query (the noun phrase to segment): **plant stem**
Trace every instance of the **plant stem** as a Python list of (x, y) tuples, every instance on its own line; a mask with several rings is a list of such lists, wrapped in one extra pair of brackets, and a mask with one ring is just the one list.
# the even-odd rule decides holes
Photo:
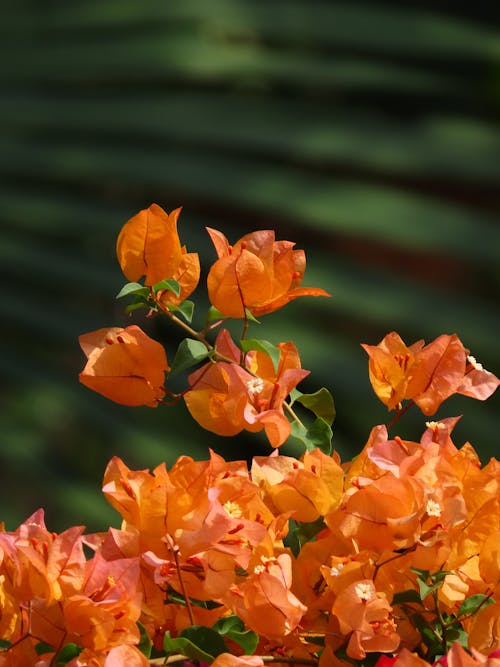
[(287, 411), (294, 421), (296, 421), (301, 427), (305, 428), (304, 424), (303, 423), (292, 408), (290, 404), (289, 404), (285, 401), (283, 401), (283, 406), (286, 411)]
[(182, 590), (182, 594), (186, 603), (186, 607), (188, 612), (189, 617), (191, 626), (195, 625), (195, 621), (189, 597), (185, 588), (184, 582), (181, 574), (180, 563), (179, 565), (178, 554), (179, 549), (170, 537), (171, 545), (170, 543), (171, 548), (174, 558), (181, 588)]
[(409, 409), (415, 405), (415, 404), (413, 400), (411, 400), (406, 406), (396, 411), (396, 412), (393, 418), (389, 423), (387, 427), (388, 432), (401, 418)]

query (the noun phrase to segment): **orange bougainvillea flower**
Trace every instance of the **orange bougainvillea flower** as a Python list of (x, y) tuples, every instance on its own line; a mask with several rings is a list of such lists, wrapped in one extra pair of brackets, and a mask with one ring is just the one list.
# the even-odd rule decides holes
[(184, 396), (186, 405), (193, 418), (205, 429), (222, 436), (232, 436), (242, 431), (245, 427), (244, 410), (248, 399), (248, 392), (247, 383), (252, 379), (251, 375), (238, 364), (241, 353), (232, 340), (227, 330), (222, 330), (217, 337), (215, 345), (217, 352), (233, 362), (220, 361), (216, 363), (209, 362), (193, 373), (188, 376), (188, 383), (191, 388)]
[(246, 366), (252, 372), (252, 378), (246, 383), (248, 398), (245, 408), (244, 414), (247, 430), (254, 432), (264, 429), (271, 444), (275, 447), (279, 446), (289, 437), (291, 429), (290, 423), (284, 414), (283, 407), (285, 400), (292, 390), (309, 374), (308, 370), (302, 369), (298, 350), (292, 342), (287, 342), (276, 345), (281, 353), (276, 371), (270, 356), (264, 352), (252, 350), (245, 357)]
[(80, 382), (89, 388), (118, 403), (131, 406), (145, 405), (156, 407), (166, 392), (163, 387), (165, 371), (169, 370), (166, 354), (163, 346), (149, 337), (136, 324), (125, 328), (114, 327), (101, 329), (79, 336), (79, 342), (88, 360), (85, 367), (79, 376)]
[(168, 299), (183, 300), (196, 288), (199, 279), (200, 267), (197, 253), (187, 253), (185, 247), (181, 246), (177, 230), (177, 221), (182, 208), (175, 209), (168, 215), (159, 205), (153, 204), (148, 208), (139, 212), (124, 225), (118, 237), (116, 247), (118, 260), (124, 274), (131, 281), (136, 281), (144, 275), (146, 285), (151, 286), (165, 279), (176, 279), (181, 285), (181, 299), (172, 294)]
[(283, 553), (276, 556), (267, 556), (257, 549), (251, 563), (251, 572), (248, 577), (237, 586), (233, 586), (229, 591), (228, 598), (229, 603), (235, 613), (253, 630), (264, 637), (278, 639), (292, 632), (298, 625), (307, 609), (291, 591), (292, 579), (292, 563), (290, 554)]
[(274, 231), (268, 230), (256, 231), (246, 235), (231, 247), (223, 233), (216, 230), (207, 228), (219, 258), (211, 267), (207, 281), (210, 303), (227, 317), (240, 318), (245, 317), (245, 308), (257, 317), (274, 311), (300, 296), (331, 296), (321, 288), (299, 288), (306, 266), (305, 252), (301, 250), (293, 250), (294, 243), (287, 241), (275, 241)]
[(254, 457), (251, 470), (253, 481), (259, 484), (263, 491), (267, 502), (279, 512), (284, 513), (293, 510), (293, 519), (297, 521), (306, 522), (317, 520), (319, 516), (334, 510), (339, 504), (342, 496), (344, 475), (341, 467), (333, 458), (322, 453), (318, 448), (310, 452), (305, 452), (302, 462), (292, 457), (282, 456)]
[(425, 511), (424, 498), (424, 491), (421, 484), (409, 476), (400, 480), (390, 472), (373, 481), (359, 479), (358, 488), (354, 485), (345, 495), (341, 506), (335, 511), (325, 517), (326, 523), (334, 533), (338, 533), (361, 549), (382, 551), (386, 549), (392, 550), (411, 547), (419, 536), (421, 527), (420, 522)]
[(382, 594), (377, 592), (372, 580), (364, 579), (350, 584), (337, 596), (332, 608), (332, 612), (338, 619), (341, 633), (345, 635), (351, 633), (346, 653), (349, 657), (357, 660), (365, 658), (367, 652), (392, 652), (396, 650), (400, 642), (400, 638), (395, 629), (395, 624), (391, 616), (392, 608)]
[(265, 352), (252, 350), (245, 355), (246, 370), (239, 365), (241, 352), (231, 339), (227, 330), (222, 330), (217, 337), (216, 346), (217, 352), (233, 362), (228, 361), (210, 362), (189, 376), (188, 381), (191, 388), (184, 396), (187, 407), (193, 417), (201, 426), (219, 435), (230, 436), (245, 430), (256, 432), (264, 429), (271, 444), (276, 447), (282, 444), (290, 434), (290, 423), (283, 413), (283, 402), (291, 391), (309, 372), (300, 368), (300, 359), (293, 343), (279, 343), (280, 357), (277, 370), (275, 370), (272, 359)]
[(497, 388), (499, 381), (495, 375), (486, 370), (472, 357), (456, 335), (443, 335), (424, 347), (424, 341), (419, 341), (408, 348), (396, 332), (391, 332), (377, 346), (361, 345), (369, 355), (369, 374), (373, 389), (382, 402), (391, 410), (400, 407), (401, 402), (406, 399), (411, 399), (417, 404), (425, 415), (433, 415), (444, 400), (454, 394), (459, 393), (482, 400), (488, 398)]
[(486, 655), (496, 651), (500, 651), (500, 602), (496, 602), (483, 608), (471, 618), (470, 622), (468, 643), (470, 647)]

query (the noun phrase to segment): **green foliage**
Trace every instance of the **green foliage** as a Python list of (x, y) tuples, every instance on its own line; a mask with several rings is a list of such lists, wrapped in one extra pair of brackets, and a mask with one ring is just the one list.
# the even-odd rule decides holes
[(136, 282), (129, 282), (124, 285), (121, 289), (116, 296), (117, 299), (122, 298), (129, 295), (138, 295), (143, 297), (147, 297), (149, 293), (149, 288), (145, 287), (141, 284)]
[(199, 341), (189, 338), (185, 338), (180, 343), (171, 366), (169, 376), (172, 376), (197, 364), (206, 359), (210, 355), (209, 351), (205, 345)]
[(483, 606), (493, 603), (493, 599), (489, 596), (482, 594), (475, 594), (465, 599), (456, 614), (449, 614), (441, 611), (438, 593), (446, 577), (450, 572), (442, 570), (432, 573), (427, 570), (411, 567), (410, 570), (417, 575), (418, 590), (412, 589), (396, 593), (393, 598), (392, 605), (402, 605), (414, 625), (421, 634), (422, 640), (427, 649), (426, 660), (432, 662), (445, 655), (454, 643), (459, 642), (465, 649), (468, 645), (468, 636), (462, 625), (463, 620), (476, 612)]
[(173, 305), (169, 304), (168, 309), (172, 312), (182, 315), (186, 322), (191, 323), (193, 317), (195, 305), (193, 301), (187, 299), (178, 305)]
[(286, 539), (286, 543), (290, 548), (295, 556), (298, 556), (301, 549), (307, 542), (312, 541), (319, 532), (324, 529), (326, 525), (322, 516), (315, 521), (311, 522), (297, 522), (291, 518), (289, 521), (289, 531)]
[(333, 432), (331, 427), (335, 418), (335, 407), (332, 395), (326, 388), (323, 388), (311, 394), (303, 394), (295, 388), (291, 393), (291, 406), (298, 402), (315, 414), (316, 419), (309, 425), (306, 425), (300, 421), (295, 420), (292, 424), (291, 435), (309, 450), (313, 450), (316, 446), (328, 455), (332, 453), (332, 442)]
[(330, 427), (333, 424), (336, 412), (333, 398), (329, 390), (324, 387), (311, 394), (304, 394), (296, 389), (291, 392), (292, 404), (295, 402), (301, 403), (305, 407), (312, 411), (316, 416), (322, 418)]
[(331, 454), (332, 448), (332, 438), (333, 434), (330, 425), (321, 417), (317, 417), (309, 427), (296, 421), (293, 422), (291, 428), (291, 436), (301, 443), (309, 452), (317, 447), (325, 454)]
[(157, 283), (153, 286), (153, 290), (155, 294), (161, 290), (165, 290), (172, 291), (178, 297), (180, 293), (180, 286), (179, 282), (173, 279), (165, 279)]
[(243, 650), (246, 655), (251, 655), (255, 652), (259, 639), (258, 635), (254, 631), (246, 629), (242, 620), (234, 614), (220, 619), (213, 625), (213, 630), (219, 633), (222, 637), (226, 637), (239, 645)]
[(137, 625), (140, 631), (140, 640), (138, 646), (139, 650), (148, 658), (152, 657), (151, 656), (152, 648), (152, 642), (147, 631), (145, 627), (142, 623), (138, 622), (137, 621)]
[(221, 654), (229, 651), (223, 639), (219, 633), (209, 627), (193, 625), (183, 630), (177, 638), (171, 638), (169, 630), (166, 632), (164, 638), (164, 649), (167, 654), (174, 653), (179, 653), (195, 660), (199, 660), (205, 662), (212, 662), (214, 658)]

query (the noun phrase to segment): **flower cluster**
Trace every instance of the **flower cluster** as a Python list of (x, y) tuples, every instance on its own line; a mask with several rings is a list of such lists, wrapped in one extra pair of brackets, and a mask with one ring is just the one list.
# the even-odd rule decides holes
[[(375, 427), (357, 460), (345, 465), (315, 448), (298, 459), (277, 454), (255, 458), (249, 470), (245, 461), (228, 462), (213, 452), (203, 463), (182, 455), (169, 471), (163, 463), (154, 470), (130, 470), (120, 458), (111, 459), (104, 476), (103, 493), (122, 518), (121, 528), (87, 536), (79, 526), (56, 535), (47, 530), (40, 510), (13, 532), (0, 533), (1, 631), (11, 648), (0, 654), (0, 665), (35, 664), (40, 667), (52, 665), (63, 646), (69, 653), (69, 667), (151, 664), (139, 648), (142, 633), (149, 641), (147, 654), (184, 653), (192, 627), (216, 633), (228, 625), (217, 650), (205, 647), (214, 665), (262, 665), (261, 659), (244, 657), (252, 652), (325, 666), (361, 660), (369, 653), (433, 655), (437, 638), (440, 652), (445, 655), (451, 640), (463, 632), (469, 649), (484, 657), (499, 649), (500, 596), (500, 463), (493, 459), (483, 468), (469, 443), (457, 450), (450, 435), (457, 418), (428, 424), (419, 443), (389, 437), (384, 426)], [(92, 548), (92, 558), (85, 559), (83, 545)], [(306, 535), (315, 536), (297, 548)]]
[[(40, 509), (14, 531), (0, 533), (0, 667), (145, 667), (156, 664), (212, 665), (216, 667), (262, 667), (265, 663), (349, 667), (368, 664), (378, 667), (498, 667), (500, 656), (500, 463), (493, 458), (483, 467), (470, 442), (458, 448), (451, 437), (458, 417), (426, 422), (419, 442), (390, 434), (390, 428), (414, 405), (429, 417), (454, 392), (483, 400), (494, 392), (500, 381), (472, 358), (456, 335), (444, 335), (425, 346), (422, 341), (407, 347), (396, 332), (387, 335), (379, 345), (363, 345), (369, 357), (369, 376), (377, 396), (396, 414), (390, 425), (375, 426), (359, 456), (345, 463), (332, 448), (333, 399), (326, 389), (303, 395), (296, 387), (306, 375), (293, 341), (273, 343), (247, 337), (249, 323), (300, 296), (326, 296), (324, 290), (300, 287), (306, 257), (288, 241), (276, 241), (272, 231), (251, 232), (231, 247), (222, 232), (208, 230), (218, 257), (208, 272), (207, 284), (211, 307), (201, 331), (191, 327), (194, 304), (188, 300), (201, 276), (198, 256), (182, 247), (176, 230), (180, 209), (168, 214), (154, 204), (128, 221), (118, 236), (117, 253), (123, 272), (131, 282), (117, 296), (134, 296), (128, 312), (145, 307), (149, 317), (163, 314), (187, 334), (169, 364), (164, 348), (135, 325), (102, 329), (79, 337), (88, 361), (79, 378), (87, 387), (121, 404), (154, 406), (184, 400), (191, 415), (205, 429), (228, 437), (243, 431), (264, 431), (273, 449), (271, 455), (255, 457), (249, 467), (245, 461), (227, 461), (213, 451), (205, 462), (182, 455), (169, 470), (164, 463), (151, 470), (132, 470), (116, 456), (107, 464), (102, 493), (121, 516), (121, 527), (86, 535), (82, 526), (56, 534), (47, 529)], [(282, 455), (277, 448), (289, 438), (297, 438), (306, 449), (300, 458)], [(187, 388), (177, 395), (166, 387), (169, 377), (187, 370)], [(229, 317), (243, 320), (242, 337), (236, 342), (222, 325)], [(299, 419), (296, 406), (313, 414)], [(208, 335), (219, 328), (213, 343)]]
[[(306, 264), (305, 254), (288, 241), (275, 241), (274, 231), (259, 231), (247, 235), (231, 247), (222, 232), (207, 229), (218, 256), (210, 269), (207, 280), (208, 294), (212, 307), (203, 331), (194, 331), (190, 326), (194, 304), (187, 300), (199, 283), (200, 267), (197, 253), (187, 253), (176, 232), (180, 208), (168, 214), (154, 203), (130, 219), (121, 230), (117, 242), (117, 256), (124, 275), (133, 282), (144, 276), (144, 286), (135, 282), (127, 284), (119, 296), (132, 294), (137, 299), (131, 308), (148, 306), (150, 315), (164, 313), (183, 328), (190, 336), (179, 349), (173, 367), (169, 367), (164, 349), (137, 326), (103, 329), (80, 336), (80, 345), (89, 360), (79, 377), (82, 383), (118, 403), (156, 407), (166, 396), (165, 372), (174, 373), (204, 359), (208, 362), (188, 377), (189, 388), (180, 395), (168, 395), (174, 401), (183, 397), (191, 414), (204, 428), (221, 435), (234, 435), (243, 430), (255, 432), (264, 429), (272, 446), (280, 446), (290, 435), (290, 423), (284, 414), (286, 397), (309, 372), (302, 369), (297, 349), (291, 341), (274, 346), (266, 342), (245, 340), (249, 320), (274, 311), (300, 296), (330, 296), (323, 289), (300, 287)], [(207, 339), (206, 334), (228, 318), (243, 318), (245, 323), (240, 347), (233, 341), (227, 329), (221, 329), (214, 346)]]

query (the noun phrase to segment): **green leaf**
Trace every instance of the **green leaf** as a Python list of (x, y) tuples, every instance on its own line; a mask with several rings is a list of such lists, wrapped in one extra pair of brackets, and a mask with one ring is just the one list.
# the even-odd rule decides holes
[(195, 365), (208, 357), (209, 351), (204, 344), (199, 341), (194, 339), (187, 338), (181, 341), (174, 358), (169, 375), (171, 376)]
[(186, 300), (181, 303), (175, 306), (171, 305), (168, 306), (171, 311), (176, 313), (180, 313), (187, 322), (191, 323), (194, 311), (195, 303), (189, 300)]
[(485, 607), (494, 602), (493, 598), (487, 596), (483, 594), (476, 594), (469, 597), (463, 601), (458, 611), (458, 616), (467, 615), (475, 613), (480, 606)]
[(430, 594), (436, 590), (441, 587), (441, 581), (433, 585), (429, 585), (418, 577), (417, 582), (419, 589), (420, 596), (422, 601)]
[(212, 627), (212, 628), (221, 635), (227, 635), (230, 631), (235, 630), (241, 631), (245, 628), (243, 621), (237, 616), (233, 614), (233, 615), (221, 618), (216, 621)]
[(130, 304), (125, 308), (125, 312), (126, 314), (130, 314), (135, 311), (142, 308), (147, 307), (147, 302), (143, 299), (141, 298), (136, 300), (131, 304)]
[(140, 631), (140, 640), (138, 646), (139, 650), (148, 658), (152, 657), (151, 656), (152, 646), (152, 642), (150, 638), (144, 625), (137, 621), (137, 626)]
[(55, 664), (56, 667), (62, 667), (75, 658), (81, 653), (82, 647), (76, 644), (72, 643), (67, 643), (61, 650), (58, 654)]
[(425, 570), (413, 567), (410, 567), (410, 571), (411, 571), (419, 576), (418, 577), (424, 581), (426, 582), (430, 575), (430, 571), (429, 570)]
[(220, 634), (211, 628), (204, 626), (190, 626), (182, 631), (178, 637), (173, 640), (170, 636), (170, 631), (166, 632), (164, 638), (164, 648), (167, 653), (179, 653), (195, 660), (211, 663), (219, 654), (229, 651), (227, 646)]
[(180, 295), (181, 288), (179, 282), (173, 279), (165, 279), (153, 285), (153, 290), (155, 294), (161, 290), (168, 290), (173, 292), (176, 296)]
[(37, 654), (38, 655), (42, 655), (46, 653), (53, 653), (55, 650), (53, 646), (41, 641), (35, 645), (35, 650)]
[(178, 637), (174, 639), (170, 637), (170, 632), (166, 630), (163, 641), (164, 649), (167, 654), (178, 653), (192, 659), (210, 663), (213, 661), (213, 656), (207, 653), (186, 638)]
[(293, 397), (293, 402), (298, 402), (311, 411), (318, 417), (322, 418), (331, 426), (335, 418), (336, 412), (333, 398), (331, 393), (324, 387), (311, 394), (303, 394), (297, 390), (294, 391)]
[(147, 297), (149, 293), (149, 288), (144, 286), (139, 283), (135, 282), (132, 282), (125, 284), (116, 296), (117, 299), (133, 294), (142, 296)]
[(0, 651), (8, 649), (12, 645), (10, 641), (4, 639), (0, 639)]
[(269, 341), (260, 339), (246, 339), (239, 342), (242, 349), (245, 353), (251, 350), (255, 350), (263, 352), (269, 356), (272, 359), (275, 370), (277, 370), (281, 354), (281, 350)]
[(255, 323), (260, 324), (261, 322), (257, 319), (255, 317), (250, 311), (248, 308), (245, 308), (245, 311), (246, 319), (250, 321)]
[(457, 642), (461, 644), (464, 648), (468, 648), (468, 633), (460, 627), (446, 629), (446, 635), (447, 645), (451, 648), (452, 644)]
[(285, 541), (286, 545), (291, 549), (296, 558), (304, 544), (312, 540), (319, 532), (325, 528), (325, 523), (323, 517), (320, 517), (316, 520), (311, 522), (299, 523), (292, 519), (289, 520), (289, 531)]
[(227, 318), (223, 313), (213, 306), (210, 306), (210, 307), (207, 312), (206, 320), (206, 324), (208, 325), (215, 321), (227, 319)]
[(242, 620), (235, 615), (219, 619), (212, 628), (221, 635), (227, 637), (239, 645), (244, 651), (246, 655), (252, 655), (255, 651), (259, 640), (259, 636), (254, 631), (245, 629), (245, 626)]
[(413, 589), (408, 590), (399, 592), (394, 595), (393, 599), (391, 604), (414, 603), (421, 604), (422, 606), (422, 601), (417, 591)]
[(330, 425), (321, 417), (317, 417), (311, 426), (307, 427), (294, 421), (291, 427), (291, 436), (297, 439), (305, 446), (307, 450), (311, 451), (317, 448), (329, 456), (332, 450), (332, 445), (331, 443), (333, 434)]

